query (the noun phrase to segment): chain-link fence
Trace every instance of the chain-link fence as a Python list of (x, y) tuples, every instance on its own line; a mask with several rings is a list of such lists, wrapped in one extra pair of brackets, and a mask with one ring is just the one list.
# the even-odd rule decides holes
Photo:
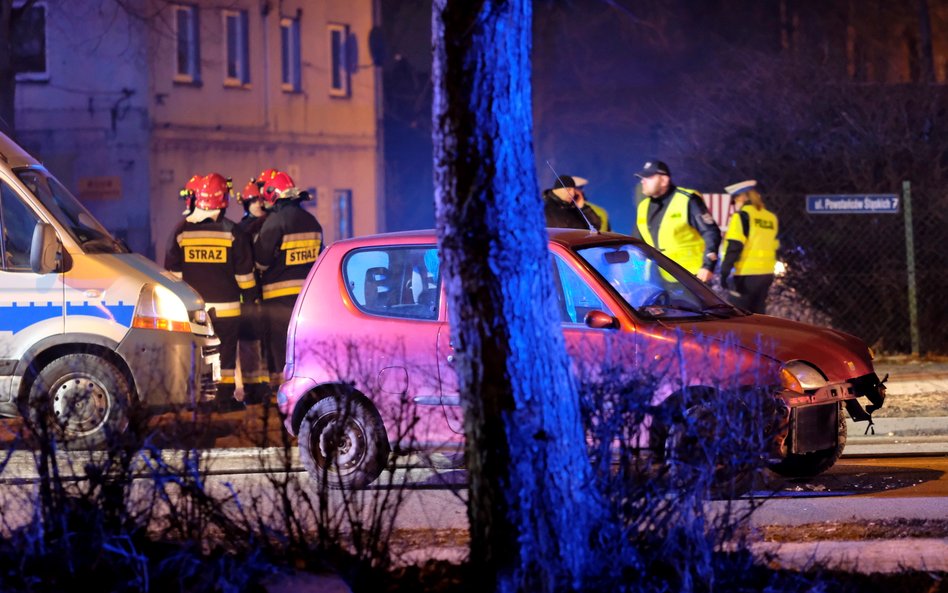
[[(770, 294), (768, 313), (827, 326), (854, 334), (869, 343), (877, 353), (948, 354), (948, 206), (948, 195), (912, 186), (912, 221), (909, 235), (902, 196), (898, 213), (870, 214), (812, 214), (807, 212), (805, 195), (766, 195), (767, 205), (779, 215), (781, 231), (781, 259), (786, 265), (786, 272), (777, 278)], [(914, 295), (910, 288), (907, 245), (914, 242)]]

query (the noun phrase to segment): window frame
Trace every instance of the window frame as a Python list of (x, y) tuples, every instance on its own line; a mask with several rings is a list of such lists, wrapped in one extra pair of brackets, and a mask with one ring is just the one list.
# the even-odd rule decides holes
[[(351, 76), (348, 61), (349, 25), (340, 23), (329, 23), (327, 27), (329, 51), (329, 93), (331, 97), (346, 98), (351, 97)], [(339, 40), (338, 45), (335, 39)]]
[[(174, 82), (182, 84), (200, 84), (201, 80), (200, 35), (199, 16), (198, 7), (193, 4), (172, 4), (174, 35), (174, 49), (173, 53), (174, 67)], [(188, 15), (187, 61), (189, 70), (185, 73), (180, 70), (181, 63), (180, 59), (181, 31), (179, 25), (179, 17), (182, 13)]]
[(334, 189), (332, 202), (334, 226), (334, 240), (348, 239), (354, 237), (353, 220), (353, 193), (351, 189)]
[[(251, 80), (250, 76), (249, 25), (249, 15), (247, 10), (239, 9), (222, 9), (222, 39), (224, 87), (241, 88), (249, 87)], [(232, 64), (231, 55), (231, 44), (233, 40), (235, 54), (233, 62), (236, 71), (232, 76), (230, 69)], [(235, 38), (232, 39), (230, 25), (231, 18), (236, 24)]]
[[(376, 245), (357, 248), (344, 255), (341, 265), (343, 283), (350, 301), (359, 312), (370, 317), (398, 320), (411, 323), (424, 322), (436, 323), (440, 322), (442, 306), (442, 275), (440, 271), (440, 258), (437, 254), (437, 246), (433, 244), (406, 244), (404, 245)], [(417, 277), (425, 284), (419, 289), (419, 297), (426, 290), (433, 291), (435, 301), (431, 303), (414, 303), (383, 305), (377, 307), (369, 305), (364, 278), (368, 271), (376, 268), (376, 266), (350, 267), (353, 259), (372, 253), (384, 253), (390, 268), (393, 260), (392, 254), (397, 252), (408, 253), (410, 259), (422, 262), (425, 266), (425, 271), (430, 274), (424, 253), (432, 250), (438, 259), (438, 273), (428, 278)], [(414, 286), (405, 286), (403, 280), (410, 277), (414, 282), (414, 265), (410, 271), (403, 258), (401, 268), (397, 268), (401, 274), (395, 281), (389, 280), (388, 284), (397, 292), (390, 293), (400, 297), (414, 290)], [(423, 307), (431, 307), (429, 315), (419, 315)], [(357, 292), (362, 289), (362, 298), (360, 301)], [(434, 286), (426, 286), (429, 279)], [(406, 278), (405, 272), (410, 272)]]
[(300, 18), (285, 16), (280, 18), (281, 46), (281, 87), (284, 92), (295, 93), (301, 92), (302, 86), (300, 31)]
[[(28, 71), (15, 73), (15, 80), (18, 82), (43, 82), (48, 81), (50, 77), (49, 70), (49, 58), (48, 43), (49, 35), (48, 6), (46, 0), (39, 0), (29, 7), (32, 9), (39, 9), (42, 11), (43, 33), (43, 46), (42, 50), (43, 64), (43, 71)], [(14, 8), (22, 8), (25, 3), (25, 0), (14, 2)]]

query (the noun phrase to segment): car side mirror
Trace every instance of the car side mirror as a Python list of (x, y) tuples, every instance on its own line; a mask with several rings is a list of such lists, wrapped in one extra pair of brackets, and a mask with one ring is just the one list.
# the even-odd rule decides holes
[(594, 310), (587, 313), (584, 319), (584, 323), (589, 327), (595, 329), (617, 329), (619, 325), (616, 318), (600, 310)]
[(49, 223), (37, 222), (32, 235), (30, 255), (30, 264), (33, 272), (39, 274), (45, 274), (57, 271), (60, 267), (62, 246), (54, 229)]

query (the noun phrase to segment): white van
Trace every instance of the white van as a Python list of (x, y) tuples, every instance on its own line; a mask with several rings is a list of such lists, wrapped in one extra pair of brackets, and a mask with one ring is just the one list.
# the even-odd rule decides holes
[(115, 239), (37, 160), (0, 132), (0, 365), (0, 417), (27, 416), (35, 430), (47, 431), (63, 444), (74, 447), (101, 447), (111, 435), (126, 431), (133, 413), (161, 407), (193, 406), (213, 398), (220, 376), (219, 341), (206, 314), (203, 300), (190, 286), (167, 273), (149, 259), (133, 253)]

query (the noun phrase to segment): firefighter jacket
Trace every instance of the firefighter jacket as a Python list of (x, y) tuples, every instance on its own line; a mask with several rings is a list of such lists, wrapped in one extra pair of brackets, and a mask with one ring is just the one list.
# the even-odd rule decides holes
[(217, 317), (235, 317), (240, 315), (240, 304), (242, 293), (254, 291), (256, 284), (253, 269), (253, 261), (250, 240), (233, 222), (221, 216), (219, 221), (209, 218), (199, 222), (180, 221), (174, 230), (165, 256), (165, 268), (192, 286), (204, 298), (206, 309), (214, 308)]
[(266, 217), (254, 242), (254, 256), (260, 275), (263, 300), (299, 294), (308, 273), (322, 249), (322, 229), (315, 217), (301, 207), (298, 200), (290, 199), (282, 199), (277, 201), (273, 208)]
[(776, 253), (779, 246), (778, 234), (779, 230), (777, 216), (766, 208), (758, 209), (751, 204), (746, 204), (731, 217), (725, 236), (726, 243), (721, 272), (722, 284), (732, 272), (736, 276), (759, 275), (773, 275), (776, 262)]
[(694, 190), (672, 186), (667, 193), (660, 197), (643, 199), (638, 206), (636, 225), (642, 239), (656, 248), (694, 274), (702, 268), (714, 271), (717, 261), (717, 254), (721, 240), (720, 230), (712, 217), (699, 193)]

